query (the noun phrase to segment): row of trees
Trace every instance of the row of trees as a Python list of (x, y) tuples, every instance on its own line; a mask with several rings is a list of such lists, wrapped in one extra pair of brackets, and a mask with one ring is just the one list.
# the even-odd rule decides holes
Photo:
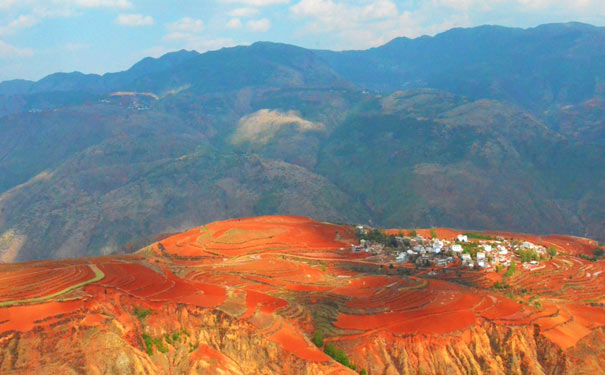
[[(323, 333), (319, 330), (314, 332), (312, 340), (315, 345), (320, 348), (324, 347), (324, 352), (329, 356), (339, 363), (347, 367), (357, 371), (356, 365), (350, 360), (345, 352), (341, 349), (336, 347), (330, 343), (324, 343), (324, 338)], [(364, 368), (358, 371), (360, 375), (367, 375), (367, 372)]]

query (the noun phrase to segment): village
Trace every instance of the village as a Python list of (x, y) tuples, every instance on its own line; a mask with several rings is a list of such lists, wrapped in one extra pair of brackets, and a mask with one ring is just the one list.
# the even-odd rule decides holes
[(382, 264), (412, 265), (418, 267), (438, 267), (459, 266), (487, 271), (498, 270), (510, 267), (512, 262), (522, 263), (524, 269), (532, 271), (544, 267), (540, 262), (549, 259), (557, 253), (553, 248), (548, 249), (543, 246), (526, 241), (519, 241), (498, 236), (494, 237), (478, 233), (462, 233), (451, 239), (438, 238), (435, 231), (431, 229), (431, 236), (427, 238), (420, 235), (413, 230), (406, 233), (401, 232), (396, 235), (389, 235), (369, 227), (358, 225), (356, 229), (356, 234), (359, 239), (359, 245), (351, 244), (351, 253), (367, 253), (370, 257), (366, 258)]

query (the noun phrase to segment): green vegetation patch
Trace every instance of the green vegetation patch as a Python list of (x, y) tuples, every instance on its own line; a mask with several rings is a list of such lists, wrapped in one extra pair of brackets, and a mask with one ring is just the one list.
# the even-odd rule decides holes
[(487, 235), (478, 233), (470, 232), (468, 233), (464, 233), (468, 238), (475, 239), (490, 240), (494, 240), (496, 239), (492, 236)]
[(138, 319), (142, 321), (143, 320), (149, 315), (153, 312), (152, 311), (151, 309), (142, 309), (138, 307), (135, 307), (133, 311), (133, 313)]
[(321, 330), (316, 330), (318, 331), (315, 331), (313, 336), (312, 341), (316, 346), (320, 348), (323, 347), (324, 343), (324, 338), (323, 334)]
[(512, 277), (516, 271), (516, 262), (514, 261), (512, 261), (509, 267), (505, 273), (504, 276), (507, 277)]
[(168, 353), (168, 348), (164, 341), (162, 337), (153, 337), (146, 333), (142, 334), (143, 341), (145, 345), (147, 354), (152, 356), (154, 352), (154, 346), (160, 353)]

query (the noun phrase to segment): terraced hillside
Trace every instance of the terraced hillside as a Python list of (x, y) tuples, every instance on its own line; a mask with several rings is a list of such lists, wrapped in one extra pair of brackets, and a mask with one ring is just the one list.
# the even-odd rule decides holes
[[(605, 328), (605, 261), (589, 262), (575, 256), (587, 240), (569, 237), (531, 239), (555, 242), (560, 253), (538, 270), (518, 270), (508, 281), (512, 288), (504, 292), (491, 288), (493, 281), (502, 276), (494, 272), (470, 271), (456, 264), (438, 270), (418, 269), (406, 266), (386, 267), (364, 253), (352, 253), (348, 247), (356, 241), (352, 227), (290, 216), (272, 216), (215, 222), (164, 239), (132, 255), (0, 265), (0, 372), (4, 374), (115, 374), (489, 374), (593, 374), (605, 372), (604, 346)], [(438, 235), (455, 236), (459, 231), (438, 229)]]

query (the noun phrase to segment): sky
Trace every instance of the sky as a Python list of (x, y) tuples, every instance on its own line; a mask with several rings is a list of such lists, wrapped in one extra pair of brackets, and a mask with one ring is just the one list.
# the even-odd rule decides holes
[(105, 73), (125, 70), (145, 56), (158, 57), (167, 52), (184, 49), (202, 52), (238, 45), (247, 45), (260, 40), (293, 44), (307, 48), (340, 50), (368, 48), (381, 45), (398, 36), (414, 37), (436, 34), (455, 27), (468, 27), (489, 24), (528, 28), (546, 23), (576, 21), (601, 26), (605, 25), (605, 0), (171, 0), (0, 0), (0, 81), (18, 78), (36, 80), (55, 72)]

